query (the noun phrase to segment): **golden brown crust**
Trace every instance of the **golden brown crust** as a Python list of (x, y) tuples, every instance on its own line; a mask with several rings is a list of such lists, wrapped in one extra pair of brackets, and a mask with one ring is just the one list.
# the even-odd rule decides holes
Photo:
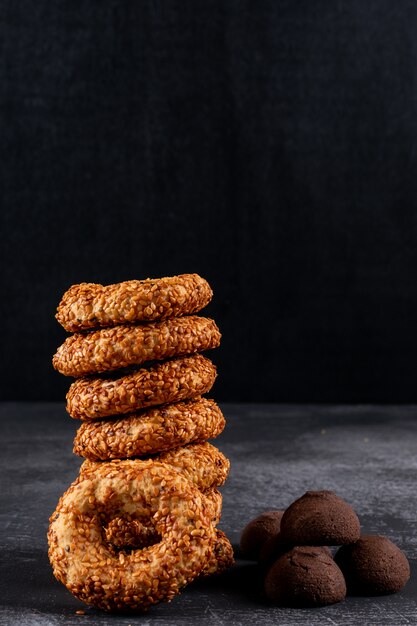
[(71, 335), (58, 349), (53, 358), (53, 365), (56, 370), (65, 375), (75, 377), (116, 370), (154, 360), (161, 360), (177, 356), (192, 354), (217, 347), (220, 343), (221, 334), (213, 319), (196, 316), (188, 316), (180, 318), (170, 318), (164, 321), (132, 326), (120, 326)]
[(201, 573), (201, 576), (207, 576), (215, 574), (219, 574), (230, 568), (234, 563), (234, 554), (232, 545), (223, 531), (216, 529), (216, 537), (212, 555)]
[(202, 492), (203, 496), (204, 496), (203, 501), (205, 503), (207, 510), (211, 516), (212, 525), (217, 526), (220, 521), (222, 512), (222, 503), (223, 501), (221, 492), (217, 488), (213, 488)]
[[(229, 460), (214, 446), (207, 442), (203, 442), (174, 449), (167, 452), (143, 459), (99, 461), (85, 460), (80, 467), (80, 474), (90, 473), (101, 467), (103, 463), (111, 464), (115, 467), (126, 464), (133, 469), (140, 470), (143, 464), (151, 460), (168, 465), (193, 483), (204, 496), (203, 500), (209, 510), (213, 526), (217, 525), (221, 519), (222, 503), (222, 496), (217, 487), (222, 485), (226, 480), (230, 466)], [(152, 540), (155, 533), (137, 520), (126, 515), (122, 518), (114, 518), (105, 530), (107, 541), (118, 547), (129, 546), (143, 547), (147, 545), (147, 541)]]
[[(112, 544), (115, 548), (122, 549), (142, 549), (154, 544), (159, 538), (153, 529), (146, 526), (137, 519), (129, 519), (129, 517), (121, 517), (112, 519), (105, 529), (105, 536), (106, 542)], [(199, 576), (207, 576), (222, 573), (233, 565), (234, 561), (233, 549), (228, 539), (223, 531), (216, 529), (216, 536), (212, 552)]]
[(217, 437), (222, 431), (225, 425), (225, 419), (220, 409), (213, 400), (203, 399), (191, 400), (153, 408), (115, 420), (102, 420), (83, 423), (78, 430), (74, 442), (74, 453), (92, 460), (101, 460), (120, 459), (159, 453), (193, 442), (198, 442)]
[(212, 291), (208, 282), (197, 274), (184, 274), (178, 276), (141, 280), (133, 280), (105, 286), (92, 283), (83, 283), (72, 286), (63, 296), (57, 310), (56, 319), (69, 332), (136, 322), (159, 320), (198, 312), (208, 304), (212, 297)]
[(230, 460), (215, 446), (206, 441), (203, 442), (185, 445), (158, 455), (155, 459), (168, 464), (181, 473), (202, 490), (208, 490), (223, 485), (229, 473), (230, 467)]
[(154, 527), (134, 517), (134, 514), (127, 514), (120, 517), (116, 517), (110, 520), (108, 524), (103, 529), (106, 543), (112, 544), (113, 547), (126, 550), (135, 549), (142, 549), (150, 546), (158, 542), (160, 538)]
[[(194, 443), (179, 447), (156, 455), (149, 458), (152, 460), (164, 463), (169, 465), (193, 483), (200, 491), (206, 491), (223, 485), (228, 475), (230, 467), (230, 461), (222, 454), (218, 448), (206, 441), (201, 443)], [(86, 458), (80, 468), (80, 473), (98, 468), (104, 462), (109, 462), (115, 464), (123, 464), (125, 460), (99, 461), (93, 461)], [(131, 459), (131, 463), (137, 462), (139, 468), (143, 462), (143, 459)]]
[(213, 385), (216, 378), (216, 368), (210, 360), (200, 355), (194, 355), (189, 357), (181, 357), (157, 364), (149, 368), (142, 368), (130, 374), (120, 377), (93, 377), (78, 379), (70, 386), (67, 396), (67, 411), (73, 418), (88, 421), (104, 417), (110, 417), (133, 412), (148, 407), (185, 400), (207, 393)]
[[(107, 610), (145, 610), (157, 602), (170, 600), (188, 583), (202, 572), (214, 551), (217, 535), (198, 489), (173, 469), (150, 460), (140, 472), (126, 464), (116, 467), (111, 464), (104, 464), (94, 472), (81, 475), (61, 498), (55, 512), (51, 517), (48, 535), (50, 560), (54, 574), (76, 597), (88, 604)], [(161, 541), (145, 548), (129, 552), (116, 550), (105, 541), (103, 527), (115, 517), (134, 513), (139, 521), (152, 524)]]
[[(159, 539), (158, 535), (154, 527), (139, 520), (132, 515), (127, 514), (121, 517), (116, 517), (112, 519), (104, 529), (106, 541), (117, 548), (129, 549), (136, 548), (143, 548), (153, 544)], [(219, 523), (221, 517), (222, 501), (222, 494), (216, 489), (212, 489), (205, 492), (201, 492), (202, 499), (214, 527)]]

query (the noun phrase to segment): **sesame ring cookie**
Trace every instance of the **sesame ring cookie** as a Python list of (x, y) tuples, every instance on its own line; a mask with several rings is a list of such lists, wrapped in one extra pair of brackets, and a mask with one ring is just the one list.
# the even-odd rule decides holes
[[(224, 484), (230, 469), (230, 461), (222, 454), (218, 448), (206, 441), (201, 443), (195, 443), (179, 447), (157, 455), (150, 459), (167, 464), (179, 472), (194, 484), (199, 490), (204, 491), (213, 489)], [(94, 461), (86, 459), (82, 464), (80, 468), (80, 473), (87, 471), (94, 470), (102, 464), (102, 461)], [(130, 463), (137, 463), (139, 468), (143, 460), (141, 459), (131, 459)], [(117, 459), (110, 462), (116, 465), (125, 463), (126, 461)]]
[[(60, 499), (56, 510), (51, 517), (48, 535), (49, 557), (55, 576), (79, 599), (90, 605), (109, 611), (133, 610), (143, 611), (160, 601), (170, 601), (184, 585), (195, 579), (204, 569), (215, 548), (217, 535), (198, 489), (176, 471), (150, 460), (140, 471), (125, 464), (116, 467), (111, 464), (104, 464), (94, 472), (81, 475)], [(105, 541), (103, 529), (112, 518), (134, 513), (155, 530), (157, 543), (130, 552), (116, 549)]]
[(189, 443), (202, 441), (217, 437), (225, 427), (225, 419), (220, 409), (213, 400), (201, 398), (149, 409), (114, 420), (102, 420), (82, 423), (75, 436), (73, 450), (75, 454), (93, 460), (123, 459), (163, 452)]
[(208, 359), (199, 354), (193, 356), (177, 358), (156, 364), (149, 368), (141, 368), (123, 377), (93, 377), (78, 379), (71, 385), (67, 394), (67, 410), (71, 417), (85, 421), (125, 414), (148, 407), (180, 401), (198, 396), (206, 393), (213, 387), (217, 374), (215, 365)]
[(213, 319), (196, 316), (187, 316), (179, 318), (172, 318), (162, 321), (130, 326), (115, 326), (85, 333), (76, 333), (67, 338), (57, 351), (53, 358), (53, 365), (56, 370), (67, 376), (78, 377), (120, 369), (154, 360), (162, 360), (176, 356), (191, 354), (215, 348), (220, 344), (221, 334)]
[(178, 276), (156, 279), (132, 280), (106, 286), (92, 283), (84, 283), (73, 285), (63, 296), (57, 310), (56, 319), (68, 332), (145, 321), (151, 321), (190, 314), (198, 312), (210, 302), (213, 294), (208, 282), (197, 274), (184, 274)]

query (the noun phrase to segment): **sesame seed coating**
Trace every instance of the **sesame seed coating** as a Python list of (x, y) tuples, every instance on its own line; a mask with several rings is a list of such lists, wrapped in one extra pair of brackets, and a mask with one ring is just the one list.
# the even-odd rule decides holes
[[(104, 530), (107, 542), (112, 544), (116, 548), (130, 549), (147, 547), (160, 540), (155, 528), (150, 524), (135, 518), (134, 514), (113, 518)], [(214, 527), (219, 523), (221, 517), (222, 501), (222, 494), (216, 489), (212, 489), (205, 492), (201, 492), (202, 500)]]
[(222, 504), (223, 500), (221, 492), (217, 488), (213, 488), (202, 492), (203, 496), (204, 496), (207, 510), (211, 516), (212, 525), (215, 526), (220, 522), (222, 511)]
[(187, 357), (182, 357), (156, 364), (149, 368), (142, 368), (123, 377), (113, 376), (104, 378), (100, 377), (89, 377), (76, 380), (70, 387), (67, 396), (67, 411), (73, 418), (87, 421), (107, 417), (130, 413), (140, 409), (167, 403), (175, 402), (195, 397), (208, 392), (213, 385), (217, 375), (215, 366), (210, 360), (199, 354)]
[[(230, 469), (230, 462), (220, 450), (208, 442), (194, 443), (179, 447), (157, 455), (150, 457), (153, 460), (167, 464), (183, 475), (202, 491), (209, 490), (224, 484)], [(80, 468), (81, 473), (98, 467), (104, 462), (109, 462), (115, 464), (123, 464), (124, 460), (100, 461), (94, 461), (86, 459), (82, 464)], [(132, 459), (130, 463), (137, 461), (139, 468), (144, 459)]]
[(202, 572), (200, 576), (207, 576), (215, 574), (219, 574), (230, 568), (234, 563), (234, 554), (232, 545), (223, 531), (216, 529), (216, 535), (215, 542), (212, 554)]
[[(90, 605), (109, 611), (133, 610), (144, 611), (157, 602), (171, 600), (183, 586), (197, 577), (203, 570), (214, 550), (217, 536), (199, 490), (176, 471), (163, 464), (149, 460), (140, 471), (125, 464), (116, 467), (112, 464), (103, 464), (92, 473), (81, 474), (61, 498), (50, 520), (48, 535), (50, 561), (55, 575), (76, 597)], [(113, 518), (134, 513), (138, 520), (154, 527), (160, 541), (144, 548), (131, 551), (118, 550), (106, 542), (103, 529)]]
[[(117, 548), (132, 549), (142, 548), (155, 544), (159, 539), (154, 529), (147, 526), (142, 522), (136, 519), (129, 519), (130, 515), (122, 518), (114, 518), (105, 529), (105, 534), (106, 542), (111, 544)], [(222, 530), (216, 529), (216, 536), (212, 552), (201, 572), (199, 576), (207, 576), (221, 573), (233, 565), (234, 561), (233, 549), (227, 537)]]
[(217, 447), (206, 441), (201, 443), (193, 443), (159, 454), (155, 459), (170, 465), (179, 471), (186, 477), (193, 482), (202, 490), (208, 490), (223, 485), (229, 473), (230, 467), (230, 461)]
[(134, 514), (127, 514), (122, 517), (115, 517), (103, 528), (105, 536), (106, 542), (112, 544), (115, 548), (130, 549), (142, 549), (150, 546), (161, 540), (155, 529), (152, 525), (145, 523), (149, 520), (140, 520), (134, 517)]
[(83, 283), (72, 286), (63, 296), (57, 310), (56, 319), (69, 332), (142, 321), (150, 321), (188, 314), (196, 313), (208, 304), (212, 297), (212, 291), (207, 281), (197, 274), (185, 274), (177, 276), (156, 279), (132, 280), (106, 286), (92, 283)]
[(74, 441), (74, 453), (92, 460), (106, 460), (127, 458), (152, 454), (172, 449), (190, 443), (217, 437), (225, 427), (225, 419), (220, 409), (213, 400), (201, 398), (157, 407), (132, 414), (116, 420), (102, 420), (83, 423), (77, 431)]
[(213, 319), (196, 316), (188, 316), (179, 318), (172, 318), (162, 321), (130, 326), (116, 326), (86, 333), (76, 333), (67, 338), (57, 351), (53, 358), (53, 365), (56, 370), (67, 376), (79, 377), (91, 374), (115, 370), (134, 365), (139, 365), (147, 361), (164, 359), (199, 352), (217, 347), (220, 343), (221, 334)]

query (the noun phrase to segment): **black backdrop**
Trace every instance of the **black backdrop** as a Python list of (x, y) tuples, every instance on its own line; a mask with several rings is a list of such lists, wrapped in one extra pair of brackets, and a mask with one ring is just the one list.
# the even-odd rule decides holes
[(11, 0), (2, 2), (0, 79), (2, 166), (1, 242), (2, 264), (2, 319), (1, 399), (62, 400), (69, 381), (52, 371), (51, 356), (65, 335), (54, 319), (55, 306), (69, 284), (84, 281), (107, 282), (196, 271), (210, 280), (216, 295), (207, 312), (216, 319), (223, 333), (222, 348), (211, 354), (220, 371), (213, 397), (225, 401), (417, 402), (415, 359), (417, 348), (417, 171), (417, 4), (412, 0), (293, 1), (271, 0), (169, 1), (93, 0)]

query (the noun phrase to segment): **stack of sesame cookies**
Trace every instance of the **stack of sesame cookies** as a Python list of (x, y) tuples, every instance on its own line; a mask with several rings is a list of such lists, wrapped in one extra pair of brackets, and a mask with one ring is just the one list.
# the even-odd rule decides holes
[[(79, 473), (95, 471), (103, 463), (130, 464), (151, 458), (170, 465), (199, 488), (211, 510), (214, 525), (220, 518), (222, 501), (218, 488), (226, 480), (230, 462), (218, 449), (206, 440), (218, 437), (225, 425), (224, 415), (214, 401), (203, 397), (213, 386), (217, 374), (215, 365), (201, 353), (219, 346), (221, 337), (218, 327), (212, 319), (195, 315), (212, 299), (212, 291), (207, 281), (196, 274), (185, 274), (179, 276), (157, 279), (135, 280), (107, 286), (85, 283), (72, 286), (64, 295), (57, 309), (57, 321), (71, 334), (53, 356), (53, 366), (61, 373), (75, 378), (67, 393), (67, 410), (71, 417), (83, 421), (74, 439), (74, 453), (86, 458)], [(116, 519), (106, 532), (114, 545), (140, 545), (144, 537), (135, 537), (135, 526), (128, 521)], [(232, 563), (232, 549), (227, 539), (218, 531), (221, 545), (217, 547), (220, 570)]]

